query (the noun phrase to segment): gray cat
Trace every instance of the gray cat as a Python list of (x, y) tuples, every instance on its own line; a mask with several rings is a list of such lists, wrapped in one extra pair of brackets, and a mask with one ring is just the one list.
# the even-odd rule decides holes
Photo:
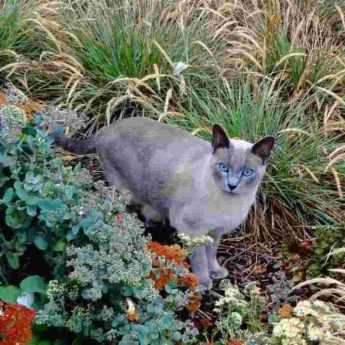
[(190, 260), (193, 272), (199, 277), (199, 290), (209, 290), (212, 286), (212, 279), (219, 279), (228, 275), (227, 270), (218, 263), (216, 256), (219, 243), (222, 235), (233, 231), (245, 220), (251, 206), (255, 200), (258, 188), (266, 169), (266, 163), (275, 142), (274, 137), (266, 137), (255, 144), (235, 139), (229, 139), (221, 126), (214, 124), (212, 144), (175, 127), (142, 117), (136, 117), (118, 121), (113, 125), (100, 131), (96, 136), (82, 141), (75, 141), (62, 135), (55, 137), (56, 143), (68, 150), (78, 154), (97, 153), (101, 160), (106, 178), (118, 191), (129, 190), (137, 202), (142, 205), (145, 218), (149, 220), (169, 219), (171, 225), (180, 233), (196, 236), (208, 234), (214, 240), (212, 244), (200, 246), (193, 250)]

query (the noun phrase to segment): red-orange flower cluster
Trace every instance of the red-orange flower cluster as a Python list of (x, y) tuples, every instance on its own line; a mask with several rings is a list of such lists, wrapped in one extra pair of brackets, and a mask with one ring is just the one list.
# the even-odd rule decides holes
[(188, 264), (186, 260), (187, 255), (186, 251), (181, 248), (182, 247), (176, 244), (174, 245), (163, 245), (159, 243), (154, 241), (150, 241), (148, 244), (148, 248), (155, 254), (158, 256), (163, 256), (169, 261), (175, 262), (177, 264), (181, 264), (186, 267), (188, 267)]
[(289, 304), (285, 304), (279, 309), (278, 313), (281, 319), (282, 318), (288, 318), (292, 317), (293, 311), (293, 307)]
[[(188, 303), (186, 307), (189, 313), (192, 315), (198, 310), (201, 304), (201, 296), (202, 295), (195, 293), (195, 289), (198, 285), (198, 279), (196, 275), (189, 272), (189, 266), (187, 262), (187, 252), (178, 245), (163, 245), (152, 241), (148, 243), (148, 247), (151, 251), (153, 255), (153, 266), (154, 270), (151, 272), (150, 277), (154, 282), (155, 287), (160, 290), (164, 289), (169, 282), (174, 281), (180, 286), (188, 287), (191, 290)], [(164, 257), (168, 261), (175, 263), (177, 265), (184, 267), (184, 273), (179, 276), (158, 259), (158, 257)]]
[(187, 261), (187, 255), (186, 251), (182, 249), (180, 245), (162, 245), (156, 242), (152, 241), (148, 243), (148, 247), (154, 255), (153, 261), (153, 265), (156, 270), (152, 272), (150, 277), (154, 281), (156, 289), (162, 289), (171, 281), (175, 281), (182, 286), (186, 286), (193, 289), (198, 285), (198, 281), (197, 277), (193, 274), (189, 272), (177, 278), (176, 274), (162, 264), (157, 258), (159, 256), (164, 257), (166, 260), (182, 266), (187, 269), (189, 268)]
[(24, 345), (28, 344), (32, 337), (32, 332), (31, 328), (32, 322), (35, 316), (35, 311), (24, 306), (16, 304), (8, 304), (0, 301), (0, 345)]

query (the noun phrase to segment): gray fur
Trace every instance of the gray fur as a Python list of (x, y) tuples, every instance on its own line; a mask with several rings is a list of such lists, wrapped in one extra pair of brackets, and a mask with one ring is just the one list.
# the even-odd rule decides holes
[[(216, 258), (217, 248), (223, 234), (234, 231), (245, 219), (251, 206), (255, 201), (257, 190), (266, 170), (266, 161), (275, 141), (271, 136), (254, 145), (243, 140), (229, 139), (219, 125), (214, 125), (213, 138), (213, 145), (178, 128), (141, 117), (120, 120), (110, 127), (103, 129), (94, 137), (84, 142), (75, 142), (65, 137), (60, 137), (56, 142), (71, 151), (83, 153), (96, 151), (102, 162), (106, 178), (118, 191), (128, 190), (132, 193), (136, 201), (142, 204), (145, 216), (152, 219), (167, 218), (178, 231), (193, 236), (208, 234), (214, 238), (214, 245), (196, 247), (190, 258), (193, 272), (197, 274), (201, 289), (211, 289), (213, 279), (221, 278), (227, 275), (226, 269), (219, 265)], [(244, 166), (256, 171), (253, 176), (244, 177)], [(219, 162), (224, 163), (230, 170), (225, 173), (219, 171)], [(254, 146), (256, 153), (251, 152)], [(234, 186), (233, 190), (228, 186)]]

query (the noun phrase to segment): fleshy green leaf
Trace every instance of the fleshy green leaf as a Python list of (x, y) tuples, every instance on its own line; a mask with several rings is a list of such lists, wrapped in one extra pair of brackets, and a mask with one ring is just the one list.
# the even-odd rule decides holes
[(13, 198), (14, 194), (14, 191), (12, 187), (8, 188), (7, 188), (2, 199), (2, 201), (4, 204), (8, 204)]
[(39, 234), (35, 236), (34, 241), (33, 241), (37, 248), (44, 251), (47, 250), (48, 246), (48, 241), (46, 237), (40, 234)]
[(66, 245), (65, 241), (61, 240), (60, 240), (56, 242), (52, 249), (53, 251), (60, 252), (64, 251)]
[(31, 217), (26, 214), (27, 213), (20, 210), (12, 207), (11, 207), (7, 209), (6, 208), (5, 217), (5, 221), (6, 225), (14, 229), (18, 229), (25, 228), (29, 226), (31, 222)]
[(41, 199), (38, 204), (41, 209), (43, 210), (54, 211), (56, 210), (64, 207), (64, 203), (60, 200), (53, 200)]
[(46, 285), (42, 277), (41, 277), (37, 275), (33, 275), (35, 276), (30, 276), (26, 278), (20, 283), (20, 287), (23, 292), (28, 293), (44, 293), (46, 289)]
[(11, 285), (7, 286), (0, 286), (0, 300), (2, 300), (8, 303), (15, 303), (21, 292), (19, 288), (15, 286)]
[(11, 268), (16, 270), (17, 269), (19, 268), (20, 264), (18, 255), (17, 255), (13, 253), (7, 253), (6, 256), (8, 263)]

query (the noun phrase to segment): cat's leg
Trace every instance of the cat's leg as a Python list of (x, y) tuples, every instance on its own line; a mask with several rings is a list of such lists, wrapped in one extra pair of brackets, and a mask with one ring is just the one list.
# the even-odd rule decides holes
[[(177, 205), (169, 210), (169, 218), (171, 226), (177, 229), (178, 233), (188, 235), (192, 238), (207, 234), (207, 231), (199, 230), (203, 227), (196, 221), (194, 221), (194, 217), (193, 212), (191, 218), (189, 215), (190, 213)], [(212, 287), (212, 280), (209, 275), (208, 262), (206, 253), (206, 249), (205, 245), (201, 245), (194, 248), (189, 258), (191, 264), (192, 272), (197, 276), (199, 281), (198, 290), (202, 292), (203, 291), (210, 290)]]
[(206, 252), (208, 263), (208, 268), (210, 276), (213, 279), (220, 279), (225, 277), (229, 274), (228, 273), (227, 269), (219, 264), (217, 260), (217, 250), (221, 239), (222, 233), (219, 231), (215, 230), (209, 234), (213, 239), (213, 243), (206, 245)]
[(197, 276), (199, 281), (199, 285), (197, 289), (202, 292), (211, 289), (213, 284), (211, 279), (209, 275), (207, 255), (206, 254), (206, 248), (203, 244), (203, 246), (199, 246), (193, 249), (192, 253), (189, 258), (190, 260), (191, 266), (193, 273)]

